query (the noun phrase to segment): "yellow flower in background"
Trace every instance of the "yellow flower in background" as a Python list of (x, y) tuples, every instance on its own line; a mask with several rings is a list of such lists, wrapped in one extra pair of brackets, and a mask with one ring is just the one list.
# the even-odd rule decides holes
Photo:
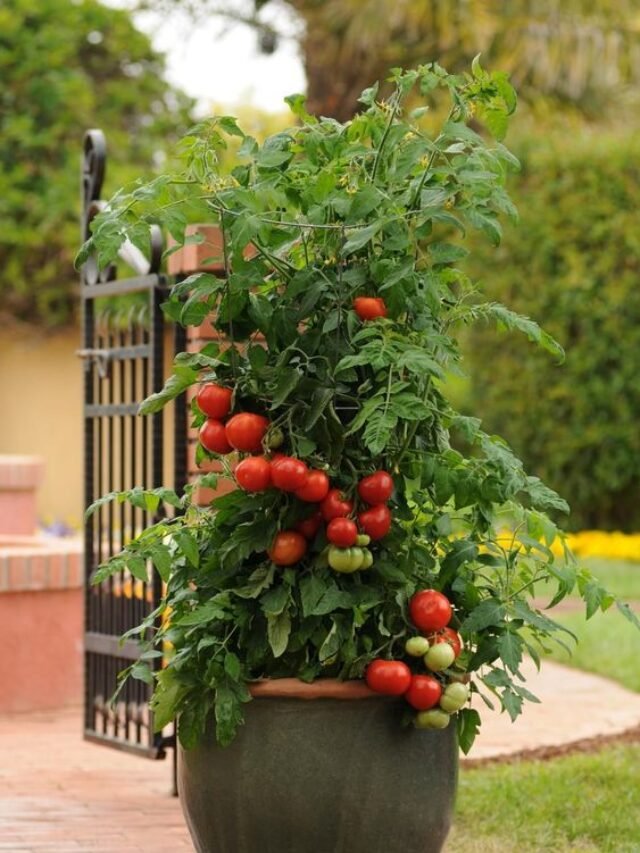
[[(599, 557), (632, 561), (640, 561), (640, 533), (627, 534), (615, 531), (610, 532), (594, 530), (587, 530), (567, 535), (566, 542), (571, 551), (578, 557)], [(562, 543), (557, 539), (553, 544), (551, 550), (557, 555), (561, 555), (563, 550)]]

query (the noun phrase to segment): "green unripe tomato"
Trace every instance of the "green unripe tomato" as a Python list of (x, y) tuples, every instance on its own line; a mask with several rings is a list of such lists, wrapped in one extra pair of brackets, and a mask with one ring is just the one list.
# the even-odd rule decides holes
[(432, 646), (424, 656), (424, 662), (428, 669), (434, 672), (444, 671), (453, 664), (455, 659), (455, 653), (452, 647), (447, 643), (440, 643)]
[(464, 707), (469, 697), (470, 692), (468, 686), (459, 682), (448, 684), (440, 700), (440, 707), (445, 711), (450, 714), (454, 713)]
[(284, 442), (284, 433), (278, 426), (268, 431), (265, 443), (266, 447), (273, 450), (281, 447)]
[(370, 544), (371, 540), (370, 536), (363, 534), (358, 534), (356, 541), (356, 546), (367, 546)]
[(408, 655), (415, 657), (424, 657), (430, 648), (430, 642), (424, 637), (420, 636), (416, 636), (408, 639), (405, 644), (405, 650)]
[(415, 727), (419, 729), (444, 729), (449, 725), (450, 717), (445, 711), (436, 708), (420, 712), (416, 715), (414, 723)]
[(333, 546), (329, 548), (328, 561), (331, 568), (340, 573), (351, 573), (357, 571), (361, 566), (364, 560), (364, 555), (362, 549), (358, 548), (340, 548)]
[(361, 550), (363, 550), (363, 562), (359, 569), (360, 570), (365, 570), (370, 568), (373, 564), (374, 560), (372, 552), (369, 549), (365, 548)]

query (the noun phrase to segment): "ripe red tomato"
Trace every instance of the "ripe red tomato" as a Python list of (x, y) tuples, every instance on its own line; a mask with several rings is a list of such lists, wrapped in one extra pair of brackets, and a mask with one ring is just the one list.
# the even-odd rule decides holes
[(330, 485), (329, 478), (324, 472), (317, 470), (312, 470), (307, 473), (306, 479), (303, 485), (295, 491), (296, 496), (300, 499), (307, 502), (319, 503), (325, 498), (328, 493)]
[(328, 525), (326, 533), (328, 541), (341, 548), (349, 548), (356, 543), (358, 532), (355, 522), (347, 518), (342, 517), (338, 517), (331, 520)]
[(358, 485), (358, 493), (361, 499), (368, 504), (375, 505), (385, 503), (391, 496), (394, 486), (392, 477), (386, 471), (378, 471), (362, 479)]
[(289, 492), (294, 492), (303, 486), (308, 476), (308, 469), (304, 462), (293, 457), (279, 455), (272, 461), (271, 466), (272, 483), (277, 488)]
[(386, 304), (382, 298), (370, 297), (357, 297), (354, 301), (353, 306), (356, 313), (362, 321), (372, 320), (381, 317), (386, 317), (387, 313)]
[(234, 473), (239, 486), (244, 489), (251, 492), (257, 492), (266, 490), (271, 484), (271, 464), (264, 456), (253, 456), (244, 459), (237, 466)]
[(230, 453), (233, 449), (227, 439), (225, 425), (220, 421), (209, 417), (201, 427), (199, 431), (199, 439), (203, 447), (208, 451), (213, 453), (224, 454)]
[(322, 515), (319, 510), (308, 518), (296, 523), (295, 528), (298, 532), (302, 533), (306, 539), (311, 540), (315, 538), (322, 524)]
[(202, 412), (211, 418), (222, 419), (226, 417), (230, 412), (233, 390), (213, 383), (208, 383), (200, 387), (196, 397), (196, 401), (198, 406)]
[(413, 675), (409, 689), (405, 694), (406, 699), (412, 707), (419, 711), (428, 710), (434, 707), (439, 703), (442, 693), (442, 687), (437, 679), (428, 675)]
[(429, 638), (432, 645), (443, 643), (448, 643), (453, 649), (456, 658), (459, 656), (463, 648), (463, 641), (457, 631), (449, 627), (445, 627), (434, 636)]
[(365, 511), (359, 513), (358, 518), (360, 526), (365, 533), (373, 540), (378, 540), (387, 535), (390, 529), (392, 516), (388, 507), (384, 504), (378, 504)]
[(276, 565), (283, 566), (290, 566), (298, 562), (305, 555), (307, 548), (307, 543), (303, 535), (296, 531), (287, 530), (277, 534), (271, 547), (268, 551), (268, 556)]
[(410, 669), (406, 664), (400, 661), (393, 661), (377, 659), (370, 663), (366, 670), (365, 677), (366, 684), (372, 691), (386, 695), (397, 696), (403, 695), (410, 687), (412, 676)]
[(334, 488), (330, 490), (324, 499), (321, 504), (321, 509), (322, 515), (325, 521), (330, 521), (335, 518), (341, 517), (345, 517), (351, 514), (353, 510), (353, 502), (343, 499), (343, 496), (339, 489)]
[(225, 427), (227, 440), (231, 446), (237, 450), (247, 452), (258, 452), (261, 448), (262, 440), (269, 426), (268, 418), (252, 413), (240, 413), (230, 418)]
[(411, 599), (409, 603), (409, 611), (411, 620), (422, 632), (437, 632), (444, 628), (452, 618), (452, 608), (448, 599), (441, 592), (431, 589), (418, 591)]

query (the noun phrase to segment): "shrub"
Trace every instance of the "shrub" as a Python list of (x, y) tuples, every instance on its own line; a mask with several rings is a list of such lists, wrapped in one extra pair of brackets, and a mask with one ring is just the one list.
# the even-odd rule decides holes
[(640, 142), (624, 137), (555, 144), (531, 145), (524, 153), (522, 174), (512, 182), (512, 194), (521, 215), (520, 227), (509, 227), (497, 252), (478, 245), (470, 263), (472, 275), (486, 279), (487, 294), (534, 319), (543, 319), (547, 330), (566, 347), (567, 359), (562, 368), (514, 334), (498, 336), (476, 326), (465, 343), (473, 365), (467, 405), (483, 417), (486, 430), (503, 434), (531, 472), (561, 491), (572, 507), (571, 527), (637, 528), (640, 521), (637, 485), (640, 474), (640, 379), (637, 372), (640, 349), (640, 236), (637, 213), (640, 203)]

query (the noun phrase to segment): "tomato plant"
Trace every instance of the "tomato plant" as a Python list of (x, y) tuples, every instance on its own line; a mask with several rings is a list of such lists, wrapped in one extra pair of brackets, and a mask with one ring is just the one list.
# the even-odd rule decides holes
[(358, 521), (363, 531), (374, 541), (384, 538), (389, 532), (391, 528), (392, 517), (389, 509), (385, 504), (380, 504), (358, 514)]
[(400, 661), (378, 659), (371, 662), (366, 670), (365, 679), (369, 688), (375, 692), (392, 696), (400, 696), (406, 693), (411, 684), (412, 678), (411, 672), (406, 664)]
[(350, 515), (353, 511), (353, 501), (345, 500), (339, 489), (333, 488), (328, 493), (321, 504), (321, 510), (324, 520), (328, 522), (333, 519)]
[(196, 396), (196, 402), (199, 408), (207, 417), (217, 419), (225, 419), (231, 410), (231, 402), (233, 394), (233, 390), (213, 383), (206, 383), (200, 387)]
[(295, 528), (298, 532), (302, 533), (308, 540), (314, 539), (321, 527), (323, 522), (322, 515), (319, 510), (310, 516), (296, 523)]
[(357, 297), (354, 301), (354, 309), (359, 318), (364, 321), (371, 320), (387, 316), (387, 311), (385, 303), (382, 298), (368, 297)]
[(447, 626), (451, 619), (453, 613), (450, 601), (439, 591), (432, 589), (418, 591), (409, 602), (409, 612), (411, 620), (421, 630), (425, 632), (437, 632)]
[(312, 470), (307, 473), (306, 478), (302, 486), (295, 490), (296, 497), (307, 502), (318, 503), (324, 500), (329, 491), (330, 483), (328, 476), (322, 471)]
[(251, 492), (256, 492), (263, 491), (271, 485), (271, 463), (264, 457), (258, 456), (254, 456), (243, 459), (237, 466), (234, 473), (237, 482), (240, 487)]
[(358, 493), (360, 498), (366, 503), (371, 505), (382, 504), (389, 500), (393, 492), (393, 479), (386, 471), (378, 471), (360, 480), (358, 487)]
[(271, 472), (272, 482), (275, 487), (283, 491), (294, 492), (305, 485), (309, 473), (306, 464), (298, 459), (282, 455), (274, 459), (271, 465)]
[(208, 418), (203, 424), (199, 431), (199, 440), (203, 447), (209, 452), (223, 455), (230, 453), (233, 449), (227, 438), (225, 426), (221, 421), (212, 418)]
[(332, 544), (343, 548), (347, 548), (355, 545), (358, 537), (357, 526), (352, 520), (342, 517), (332, 519), (328, 524), (326, 532), (327, 538)]
[(442, 695), (442, 688), (440, 682), (434, 677), (427, 675), (413, 675), (410, 686), (405, 694), (406, 701), (415, 709), (421, 711), (427, 710), (438, 705)]
[[(151, 565), (160, 574), (163, 599), (156, 611), (135, 630), (145, 653), (173, 647), (165, 666), (155, 670), (145, 657), (127, 672), (154, 684), (154, 722), (160, 729), (179, 715), (182, 744), (193, 746), (213, 717), (220, 744), (230, 743), (241, 722), (251, 680), (274, 677), (361, 679), (399, 694), (409, 689), (411, 670), (434, 670), (447, 696), (443, 706), (417, 712), (419, 729), (449, 726), (451, 707), (462, 748), (468, 750), (480, 724), (477, 710), (461, 706), (458, 683), (469, 682), (515, 718), (531, 695), (522, 682), (522, 659), (567, 633), (535, 600), (536, 590), (549, 591), (554, 605), (576, 590), (591, 614), (615, 600), (587, 570), (577, 565), (556, 522), (568, 505), (525, 468), (503, 439), (484, 431), (478, 419), (455, 410), (445, 377), (464, 370), (458, 336), (473, 323), (494, 323), (537, 344), (557, 360), (563, 348), (533, 320), (485, 297), (483, 286), (465, 273), (466, 235), (473, 231), (498, 244), (504, 219), (516, 218), (505, 184), (517, 161), (501, 141), (517, 101), (505, 74), (485, 71), (477, 59), (468, 72), (450, 75), (436, 63), (391, 72), (383, 101), (375, 84), (362, 94), (360, 112), (347, 124), (308, 115), (301, 95), (287, 98), (296, 122), (260, 144), (229, 115), (205, 119), (185, 138), (176, 170), (121, 192), (93, 219), (93, 235), (80, 252), (80, 263), (93, 253), (102, 265), (116, 258), (121, 241), (145, 244), (152, 224), (159, 223), (179, 241), (184, 221), (217, 225), (225, 274), (199, 272), (175, 283), (164, 307), (169, 319), (186, 325), (209, 322), (219, 337), (195, 352), (180, 353), (165, 387), (142, 403), (142, 415), (153, 415), (193, 386), (232, 387), (235, 413), (226, 421), (205, 419), (197, 462), (209, 452), (222, 454), (216, 474), (203, 473), (197, 482), (208, 487), (234, 474), (227, 452), (258, 454), (283, 448), (270, 464), (273, 488), (255, 489), (263, 462), (242, 461), (235, 471), (247, 484), (198, 507), (194, 483), (182, 495), (164, 487), (105, 496), (94, 505), (125, 498), (157, 519), (95, 573), (96, 583), (123, 571), (146, 583)], [(359, 536), (349, 548), (325, 542), (323, 520), (351, 542), (356, 511)], [(219, 164), (224, 150), (236, 152), (233, 164)], [(198, 427), (207, 415), (193, 409)]]
[(365, 562), (369, 561), (365, 556), (365, 552), (360, 547), (343, 547), (331, 546), (328, 552), (328, 563), (331, 568), (340, 573), (344, 573), (349, 574), (365, 567)]
[(277, 534), (272, 544), (267, 553), (270, 559), (278, 566), (290, 566), (299, 562), (304, 555), (307, 549), (307, 544), (306, 540), (302, 534), (296, 531), (283, 531)]
[(459, 634), (453, 629), (449, 627), (445, 627), (430, 638), (431, 644), (448, 643), (452, 647), (456, 658), (459, 656), (463, 648), (463, 641)]
[(268, 418), (252, 413), (241, 413), (231, 417), (225, 425), (226, 438), (231, 447), (239, 451), (250, 452), (258, 452), (261, 448), (263, 439), (269, 426)]

